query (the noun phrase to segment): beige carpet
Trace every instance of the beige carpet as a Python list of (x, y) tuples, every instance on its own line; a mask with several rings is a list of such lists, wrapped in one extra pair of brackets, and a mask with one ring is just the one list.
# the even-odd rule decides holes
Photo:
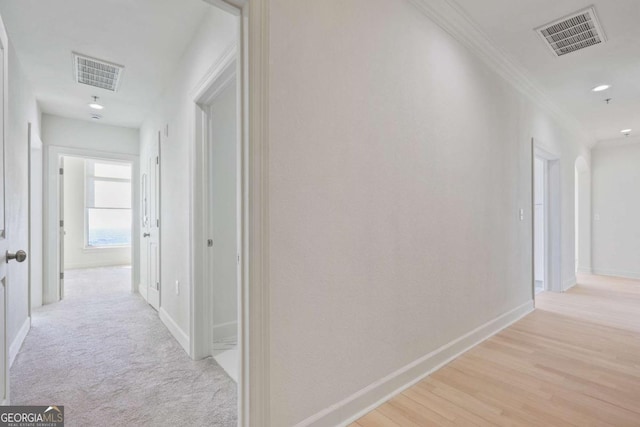
[(65, 405), (66, 426), (236, 426), (237, 386), (211, 358), (195, 362), (190, 359), (159, 319), (157, 313), (138, 295), (130, 293), (130, 268), (121, 268), (66, 271), (65, 301), (34, 310), (31, 329), (11, 369), (11, 402), (15, 405)]

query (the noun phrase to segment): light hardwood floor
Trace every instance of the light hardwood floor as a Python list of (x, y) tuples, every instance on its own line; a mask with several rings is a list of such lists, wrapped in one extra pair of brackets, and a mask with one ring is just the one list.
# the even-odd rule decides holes
[(351, 427), (428, 426), (640, 426), (640, 281), (594, 276), (579, 276), (579, 285), (562, 294), (545, 292), (536, 296), (536, 310), (525, 318), (461, 356), (422, 381), (355, 422)]

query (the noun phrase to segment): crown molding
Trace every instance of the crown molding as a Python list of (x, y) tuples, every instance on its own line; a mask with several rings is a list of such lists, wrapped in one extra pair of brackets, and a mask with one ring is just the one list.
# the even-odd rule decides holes
[(538, 83), (531, 78), (525, 68), (516, 63), (507, 53), (496, 47), (489, 37), (461, 7), (452, 0), (409, 0), (416, 8), (479, 57), (497, 73), (538, 106), (547, 112), (569, 131), (583, 138), (588, 145), (595, 145), (595, 139), (589, 136), (584, 130), (580, 122), (572, 115), (550, 100)]

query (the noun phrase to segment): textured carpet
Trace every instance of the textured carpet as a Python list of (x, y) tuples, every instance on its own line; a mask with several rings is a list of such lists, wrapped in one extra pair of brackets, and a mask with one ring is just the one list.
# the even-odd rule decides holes
[(130, 268), (119, 268), (66, 271), (65, 301), (34, 310), (31, 329), (11, 369), (11, 402), (15, 405), (64, 405), (66, 426), (237, 426), (237, 386), (212, 359), (193, 362), (163, 325), (155, 311), (138, 295), (130, 293)]

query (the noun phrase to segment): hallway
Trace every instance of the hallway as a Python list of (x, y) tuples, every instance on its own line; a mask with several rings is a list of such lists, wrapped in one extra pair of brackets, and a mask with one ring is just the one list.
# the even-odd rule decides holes
[(519, 426), (637, 426), (640, 418), (640, 336), (640, 282), (635, 280), (586, 275), (579, 277), (579, 285), (564, 293), (545, 292), (536, 296), (536, 310), (528, 316), (454, 360), (428, 377), (354, 423), (351, 427), (448, 425)]
[(87, 270), (71, 270), (66, 272), (64, 301), (34, 310), (32, 328), (11, 369), (11, 399), (13, 405), (33, 405), (56, 404), (65, 406), (66, 420), (69, 426), (133, 425), (193, 425), (236, 426), (236, 385), (211, 358), (195, 362), (190, 359), (159, 319), (156, 312), (138, 295), (130, 293), (131, 270), (125, 266)]

